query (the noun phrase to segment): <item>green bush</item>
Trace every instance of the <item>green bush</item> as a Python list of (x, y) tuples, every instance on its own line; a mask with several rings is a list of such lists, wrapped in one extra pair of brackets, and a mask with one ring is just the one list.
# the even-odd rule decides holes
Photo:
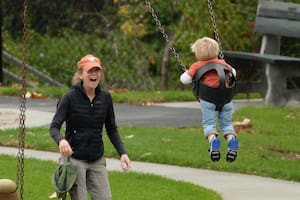
[[(125, 2), (115, 1), (110, 1), (87, 3), (74, 1), (72, 5), (68, 3), (62, 3), (56, 0), (43, 4), (39, 1), (30, 2), (29, 13), (28, 63), (47, 75), (69, 86), (72, 77), (76, 69), (76, 62), (84, 55), (90, 53), (100, 57), (105, 70), (105, 87), (110, 88), (126, 88), (134, 90), (160, 90), (161, 66), (166, 42), (155, 24), (151, 15), (146, 9), (143, 1), (130, 0)], [(151, 0), (152, 5), (170, 39), (174, 38), (174, 46), (187, 67), (195, 60), (190, 51), (190, 46), (198, 37), (207, 36), (213, 37), (213, 28), (208, 10), (207, 1), (192, 0), (188, 1), (158, 0)], [(253, 33), (253, 22), (255, 18), (257, 1), (242, 0), (242, 1), (228, 0), (224, 1), (212, 1), (219, 35), (224, 50), (258, 51), (261, 43), (261, 35)], [(4, 1), (2, 6), (4, 19), (2, 28), (3, 38), (3, 49), (20, 59), (22, 58), (22, 0), (16, 7), (9, 1)], [(171, 53), (169, 63), (169, 78), (168, 83), (169, 89), (186, 89), (179, 81), (179, 65)], [(284, 39), (282, 54), (288, 55), (299, 56), (299, 44), (293, 40)], [(41, 86), (48, 86), (45, 82), (29, 74), (27, 79)], [(4, 66), (15, 73), (20, 74), (20, 70), (4, 59)], [(5, 80), (4, 85), (13, 83)], [(299, 4), (299, 0), (293, 0)], [(63, 14), (60, 10), (64, 10)]]

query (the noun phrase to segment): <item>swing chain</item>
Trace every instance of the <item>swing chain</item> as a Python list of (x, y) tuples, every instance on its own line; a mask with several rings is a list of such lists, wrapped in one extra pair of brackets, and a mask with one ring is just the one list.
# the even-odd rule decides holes
[(222, 46), (219, 36), (217, 28), (216, 20), (214, 14), (213, 8), (211, 0), (207, 0), (208, 4), (209, 11), (211, 18), (214, 34), (214, 36), (219, 45), (220, 50), (219, 55), (219, 56), (222, 60), (224, 57), (224, 55), (222, 51)]
[(26, 115), (25, 117), (26, 105), (26, 96), (25, 98), (26, 92), (26, 66), (27, 50), (28, 28), (28, 0), (24, 0), (23, 27), (23, 44), (22, 71), (21, 91), (20, 100), (20, 105), (19, 126), (19, 150), (18, 154), (17, 177), (17, 189), (19, 190), (19, 194), (20, 200), (23, 200), (23, 196), (24, 174), (24, 159), (25, 137), (25, 123)]
[(166, 41), (168, 46), (175, 58), (177, 62), (181, 67), (182, 72), (187, 70), (186, 67), (183, 62), (180, 58), (180, 57), (172, 43), (172, 42), (169, 38), (164, 28), (161, 24), (160, 19), (159, 21), (158, 17), (155, 12), (149, 0), (145, 0), (145, 5), (148, 10), (151, 14), (156, 25), (159, 29), (163, 37)]

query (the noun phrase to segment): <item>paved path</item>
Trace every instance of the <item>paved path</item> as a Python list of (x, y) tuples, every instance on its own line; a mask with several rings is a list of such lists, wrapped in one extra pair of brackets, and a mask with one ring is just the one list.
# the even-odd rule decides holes
[[(216, 191), (221, 194), (224, 200), (300, 200), (300, 183), (269, 178), (239, 174), (230, 173), (199, 169), (166, 165), (141, 162), (132, 162), (133, 166), (132, 171), (144, 173), (149, 173), (163, 176), (169, 178), (193, 183)], [(179, 119), (175, 115), (182, 116), (182, 113), (192, 113), (192, 118), (199, 117), (198, 102), (192, 102), (190, 103), (177, 103), (161, 104), (154, 106), (148, 107), (116, 105), (117, 115), (121, 115), (118, 123), (141, 125), (143, 126), (157, 123), (157, 121), (151, 121), (152, 118), (169, 119), (168, 123), (175, 126), (184, 126), (190, 124), (184, 124), (185, 120), (180, 120), (181, 125), (175, 122)], [(48, 125), (52, 118), (56, 101), (50, 100), (31, 100), (28, 104), (26, 115), (26, 127), (43, 126)], [(0, 97), (0, 128), (17, 127), (19, 110), (16, 106), (18, 104), (18, 99), (9, 97)], [(43, 160), (51, 160), (56, 161), (59, 155), (56, 153), (30, 150), (26, 148), (25, 157), (32, 157)], [(120, 164), (118, 160), (108, 159), (107, 164), (108, 170), (120, 170)], [(17, 148), (0, 147), (0, 154), (17, 155)], [(234, 102), (237, 108), (250, 104), (258, 106), (263, 105), (261, 100), (247, 102)], [(191, 123), (195, 125), (199, 124), (199, 118)], [(299, 101), (291, 106), (299, 106)], [(139, 118), (138, 122), (134, 122)], [(186, 121), (190, 121), (189, 117)], [(161, 126), (164, 123), (160, 122)]]
[[(300, 183), (269, 178), (239, 174), (230, 173), (207, 170), (184, 167), (141, 162), (133, 162), (132, 164), (132, 171), (136, 172), (160, 175), (161, 176), (172, 179), (189, 182), (210, 189), (214, 190), (221, 194), (224, 200), (300, 200)], [(42, 160), (47, 160), (58, 161), (59, 153), (39, 151), (25, 149), (25, 158), (36, 158)], [(107, 166), (108, 170), (121, 171), (119, 160), (111, 159), (107, 159)], [(4, 147), (0, 147), (1, 154), (13, 155), (13, 156), (17, 155), (18, 150), (16, 148)]]
[[(167, 126), (180, 127), (196, 125), (201, 125), (201, 120), (200, 107), (198, 102), (194, 101), (195, 102), (183, 102), (163, 103), (150, 106), (129, 105), (123, 104), (116, 104), (114, 105), (116, 116), (117, 125), (149, 126)], [(26, 103), (26, 116), (28, 116), (26, 122), (29, 127), (37, 123), (41, 123), (41, 125), (45, 125), (49, 124), (55, 111), (57, 100), (49, 99), (28, 99)], [(0, 110), (14, 112), (18, 119), (20, 99), (17, 97), (0, 96)], [(262, 106), (263, 104), (262, 100), (258, 99), (259, 100), (243, 101), (235, 101), (235, 110), (246, 105)], [(40, 112), (40, 115), (39, 115), (35, 112)]]

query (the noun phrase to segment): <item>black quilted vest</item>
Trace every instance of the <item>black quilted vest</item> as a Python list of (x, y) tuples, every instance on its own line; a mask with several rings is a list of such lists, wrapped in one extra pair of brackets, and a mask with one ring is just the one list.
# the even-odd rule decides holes
[(90, 101), (84, 92), (81, 85), (77, 85), (72, 88), (72, 91), (70, 97), (70, 111), (68, 117), (66, 121), (66, 138), (69, 142), (74, 152), (72, 156), (77, 159), (89, 161), (94, 161), (103, 156), (104, 148), (102, 136), (103, 125), (106, 119), (106, 115), (108, 106), (108, 93), (98, 88), (96, 90), (96, 95), (93, 101), (91, 103)]

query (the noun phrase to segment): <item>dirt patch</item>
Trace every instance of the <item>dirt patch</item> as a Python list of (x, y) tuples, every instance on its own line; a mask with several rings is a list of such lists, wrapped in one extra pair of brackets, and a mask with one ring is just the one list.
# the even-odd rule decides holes
[(270, 147), (271, 148), (266, 148), (266, 150), (279, 154), (280, 154), (282, 159), (287, 160), (300, 160), (300, 153), (299, 153), (284, 151), (283, 150)]

